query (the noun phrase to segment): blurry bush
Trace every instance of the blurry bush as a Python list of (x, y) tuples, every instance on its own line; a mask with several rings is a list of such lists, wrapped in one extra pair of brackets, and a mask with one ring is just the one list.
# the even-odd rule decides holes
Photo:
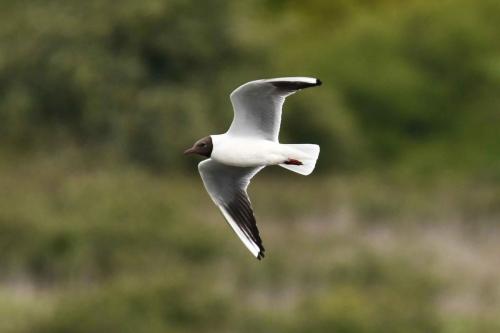
[[(287, 140), (319, 142), (323, 148), (321, 168), (355, 169), (402, 160), (414, 168), (472, 167), (488, 173), (499, 170), (498, 133), (494, 128), (499, 119), (498, 97), (500, 49), (496, 40), (500, 19), (500, 7), (496, 1), (451, 0), (436, 6), (432, 1), (403, 5), (388, 1), (373, 2), (370, 14), (363, 10), (364, 5), (354, 6), (345, 3), (316, 1), (316, 6), (303, 6), (292, 1), (281, 1), (254, 7), (230, 4), (222, 0), (201, 3), (149, 0), (144, 2), (126, 1), (118, 6), (112, 2), (92, 1), (83, 3), (60, 1), (41, 1), (25, 6), (19, 3), (2, 3), (0, 78), (0, 128), (4, 150), (29, 151), (34, 148), (51, 151), (57, 146), (102, 147), (107, 151), (159, 170), (174, 169), (179, 166), (181, 149), (202, 135), (224, 131), (232, 115), (227, 93), (241, 82), (261, 76), (318, 74), (326, 84), (320, 89), (288, 102), (282, 137)], [(311, 23), (316, 18), (322, 26)]]
[[(500, 138), (495, 128), (500, 118), (500, 102), (497, 92), (500, 82), (500, 44), (496, 42), (500, 24), (500, 4), (496, 1), (484, 0), (480, 1), (456, 0), (437, 3), (431, 1), (405, 2), (396, 1), (350, 2), (341, 9), (338, 1), (314, 1), (314, 6), (294, 1), (278, 1), (282, 19), (278, 33), (276, 54), (287, 54), (286, 59), (275, 56), (273, 66), (285, 72), (291, 68), (305, 68), (306, 72), (319, 73), (326, 83), (322, 89), (331, 96), (336, 96), (337, 103), (323, 96), (313, 113), (308, 108), (312, 103), (301, 107), (302, 113), (315, 118), (323, 114), (321, 123), (296, 122), (289, 132), (316, 131), (325, 153), (321, 156), (323, 161), (335, 153), (342, 162), (351, 155), (361, 167), (378, 165), (387, 170), (387, 163), (401, 163), (405, 168), (425, 171), (451, 169), (474, 171), (492, 176), (500, 173)], [(331, 150), (338, 142), (327, 130), (342, 133), (344, 152)], [(345, 140), (351, 137), (358, 137), (357, 141)]]
[(334, 331), (343, 332), (437, 332), (441, 331), (439, 319), (435, 312), (429, 305), (435, 302), (437, 282), (431, 276), (420, 273), (403, 260), (397, 258), (383, 259), (361, 251), (348, 263), (332, 268), (331, 277), (332, 285), (317, 296), (306, 300), (302, 305), (300, 310), (302, 327), (300, 332), (330, 332)]
[(82, 147), (107, 145), (110, 149), (146, 165), (163, 167), (175, 165), (181, 144), (191, 143), (194, 134), (209, 129), (211, 119), (218, 119), (214, 96), (220, 74), (240, 61), (245, 50), (238, 46), (229, 26), (228, 2), (214, 1), (194, 4), (183, 1), (160, 1), (150, 0), (145, 2), (128, 1), (117, 4), (112, 2), (90, 1), (84, 3), (61, 1), (40, 1), (27, 7), (20, 3), (2, 4), (0, 79), (1, 104), (0, 109), (0, 130), (3, 134), (2, 145), (14, 150), (45, 148), (52, 150), (61, 145), (74, 144)]
[(211, 291), (209, 285), (205, 282), (194, 285), (182, 281), (183, 277), (179, 277), (175, 276), (165, 276), (160, 280), (130, 280), (120, 281), (106, 287), (106, 291), (94, 292), (77, 294), (71, 299), (61, 305), (56, 315), (59, 319), (45, 322), (32, 328), (32, 333), (60, 333), (69, 332), (80, 333), (93, 332), (97, 333), (114, 332), (141, 332), (156, 333), (167, 331), (177, 333), (191, 332), (195, 330), (201, 332), (215, 332), (223, 329), (232, 313), (227, 300)]

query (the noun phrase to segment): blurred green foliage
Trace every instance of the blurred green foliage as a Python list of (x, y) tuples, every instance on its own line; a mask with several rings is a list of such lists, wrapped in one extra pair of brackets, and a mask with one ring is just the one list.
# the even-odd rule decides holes
[(498, 100), (500, 46), (496, 41), (500, 23), (500, 7), (497, 1), (446, 1), (438, 5), (431, 2), (372, 1), (368, 2), (320, 1), (305, 5), (295, 1), (252, 2), (236, 4), (220, 0), (197, 3), (186, 1), (126, 1), (118, 5), (108, 1), (89, 1), (82, 3), (55, 0), (29, 3), (7, 2), (2, 4), (0, 76), (2, 146), (16, 150), (51, 149), (73, 143), (82, 149), (95, 147), (158, 170), (178, 170), (183, 164), (179, 152), (199, 136), (225, 131), (232, 114), (227, 94), (238, 85), (252, 79), (280, 75), (316, 75), (326, 83), (321, 89), (305, 92), (287, 102), (282, 138), (288, 141), (310, 141), (322, 144), (321, 170), (353, 170), (402, 163), (416, 168), (474, 170), (491, 175), (499, 171), (499, 138), (495, 126), (499, 119)]
[[(500, 296), (497, 285), (500, 272), (491, 261), (498, 249), (500, 210), (500, 94), (500, 2), (493, 0), (402, 1), (398, 0), (339, 0), (207, 1), (165, 0), (81, 1), (43, 0), (0, 2), (0, 332), (26, 333), (89, 332), (337, 332), (342, 333), (499, 332)], [(239, 85), (252, 79), (296, 75), (318, 76), (325, 84), (318, 89), (304, 91), (286, 100), (281, 141), (320, 143), (322, 150), (316, 176), (305, 178), (270, 168), (263, 171), (250, 190), (269, 257), (255, 262), (227, 227), (205, 193), (196, 173), (195, 160), (183, 158), (181, 151), (203, 135), (225, 132), (233, 115), (228, 94)]]

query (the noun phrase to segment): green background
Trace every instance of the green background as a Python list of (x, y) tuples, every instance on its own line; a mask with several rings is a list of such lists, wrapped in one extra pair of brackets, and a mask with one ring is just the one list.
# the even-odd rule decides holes
[[(13, 1), (0, 1), (0, 332), (26, 333), (108, 332), (336, 332), (341, 333), (500, 332), (500, 130), (500, 2), (493, 0), (413, 1), (391, 0), (291, 0), (209, 1), (161, 0), (86, 1), (50, 0)], [(250, 192), (267, 254), (262, 262), (254, 259), (230, 230), (204, 190), (196, 169), (199, 158), (182, 156), (182, 151), (202, 136), (225, 132), (233, 116), (228, 94), (244, 81), (281, 76), (314, 76), (324, 81), (321, 87), (300, 92), (286, 101), (280, 140), (286, 143), (318, 143), (322, 150), (315, 173), (306, 178), (277, 167), (267, 168), (253, 181)]]

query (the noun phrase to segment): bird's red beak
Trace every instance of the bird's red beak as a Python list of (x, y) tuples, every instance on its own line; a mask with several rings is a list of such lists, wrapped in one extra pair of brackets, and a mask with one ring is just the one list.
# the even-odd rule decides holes
[(195, 154), (195, 150), (194, 148), (190, 148), (184, 151), (184, 155)]

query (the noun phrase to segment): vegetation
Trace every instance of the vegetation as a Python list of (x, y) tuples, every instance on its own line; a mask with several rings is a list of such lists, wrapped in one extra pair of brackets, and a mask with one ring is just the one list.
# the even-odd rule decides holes
[[(496, 128), (500, 117), (500, 45), (497, 37), (500, 26), (500, 4), (493, 0), (401, 1), (251, 0), (246, 2), (166, 0), (83, 1), (42, 0), (29, 2), (0, 1), (0, 312), (0, 331), (17, 333), (98, 332), (365, 332), (499, 332), (500, 301), (498, 257), (500, 230), (500, 133)], [(259, 263), (251, 257), (226, 225), (204, 191), (195, 168), (197, 160), (182, 157), (181, 151), (202, 136), (225, 131), (232, 116), (228, 93), (238, 85), (254, 78), (308, 74), (322, 78), (324, 86), (292, 96), (285, 105), (282, 142), (318, 142), (322, 148), (317, 173), (307, 178), (272, 168), (264, 169), (250, 189), (268, 255)]]

